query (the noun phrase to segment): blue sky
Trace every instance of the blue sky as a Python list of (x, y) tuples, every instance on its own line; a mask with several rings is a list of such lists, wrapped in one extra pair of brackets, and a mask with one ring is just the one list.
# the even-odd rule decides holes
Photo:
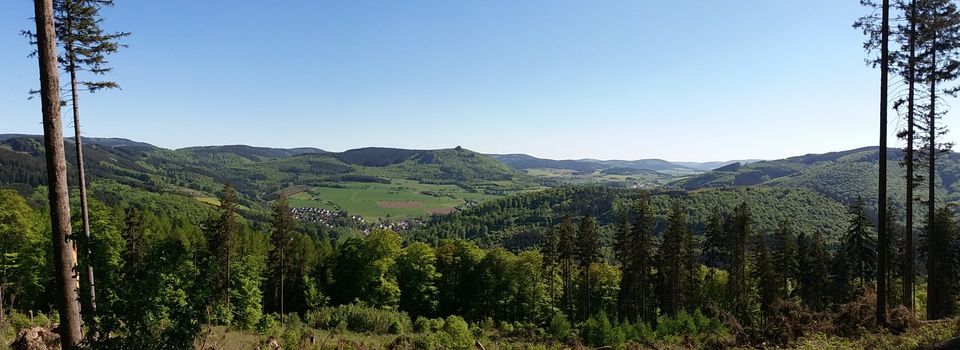
[[(693, 161), (781, 157), (864, 146), (875, 143), (878, 72), (864, 65), (861, 34), (850, 26), (865, 10), (855, 1), (642, 1), (516, 0), (411, 1), (138, 1), (122, 0), (105, 12), (107, 29), (130, 31), (129, 48), (111, 58), (121, 90), (81, 96), (85, 135), (129, 138), (171, 148), (195, 145), (240, 144), (279, 147), (311, 146), (336, 151), (367, 146), (414, 148), (464, 147), (486, 153), (525, 153), (550, 158), (661, 159)], [(9, 0), (0, 2), (0, 133), (41, 133), (39, 102), (26, 100), (28, 90), (37, 86), (37, 66), (18, 30), (31, 27), (32, 0)]]

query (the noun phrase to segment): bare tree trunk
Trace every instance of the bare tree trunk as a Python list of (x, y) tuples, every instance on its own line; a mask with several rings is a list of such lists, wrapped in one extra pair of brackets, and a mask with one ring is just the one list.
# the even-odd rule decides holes
[[(880, 117), (879, 153), (878, 224), (878, 253), (876, 319), (878, 325), (886, 325), (887, 290), (886, 286), (887, 280), (887, 255), (888, 249), (886, 225), (887, 216), (887, 111), (889, 56), (888, 42), (889, 38), (889, 0), (882, 1), (881, 46)], [(861, 259), (861, 284), (865, 277)]]
[[(78, 102), (78, 87), (76, 75), (76, 56), (74, 46), (72, 42), (67, 42), (67, 54), (69, 61), (69, 69), (71, 88), (71, 96), (77, 165), (79, 193), (80, 197), (82, 225), (83, 232), (86, 243), (86, 276), (88, 284), (89, 302), (89, 311), (91, 319), (96, 323), (96, 299), (94, 270), (92, 265), (91, 238), (85, 171), (81, 133)], [(71, 27), (70, 19), (73, 15), (67, 15), (68, 21), (67, 26)], [(68, 0), (66, 7), (72, 10), (71, 1)], [(98, 337), (97, 331), (95, 330), (93, 336)]]
[(914, 154), (915, 101), (916, 59), (916, 22), (917, 18), (916, 1), (911, 1), (909, 57), (908, 67), (909, 71), (907, 131), (906, 172), (907, 183), (906, 192), (906, 226), (903, 238), (903, 254), (902, 258), (903, 268), (902, 276), (903, 280), (903, 290), (902, 303), (911, 311), (915, 309), (913, 291), (915, 271), (914, 245), (913, 240), (914, 233), (913, 229), (914, 225), (914, 191), (915, 187), (914, 170), (915, 161)]
[(78, 291), (78, 277), (75, 272), (76, 262), (75, 248), (72, 243), (71, 231), (69, 195), (60, 109), (60, 91), (57, 62), (56, 34), (54, 21), (52, 0), (35, 0), (35, 14), (37, 49), (37, 55), (39, 63), (41, 99), (43, 120), (46, 166), (48, 179), (53, 251), (58, 289), (61, 344), (66, 349), (74, 348), (82, 341), (80, 310)]
[[(929, 141), (928, 160), (929, 164), (928, 173), (928, 201), (927, 205), (928, 225), (927, 243), (928, 253), (927, 257), (928, 262), (928, 297), (933, 300), (928, 301), (927, 306), (933, 302), (939, 301), (940, 295), (938, 290), (930, 288), (931, 284), (930, 282), (940, 278), (939, 272), (932, 268), (934, 263), (939, 257), (935, 256), (937, 251), (934, 243), (938, 241), (934, 238), (935, 232), (935, 171), (936, 145), (936, 93), (937, 71), (938, 73), (936, 51), (936, 37), (934, 37), (931, 52), (930, 102), (929, 113)], [(927, 319), (934, 319), (935, 315), (934, 308), (928, 306), (927, 309)]]

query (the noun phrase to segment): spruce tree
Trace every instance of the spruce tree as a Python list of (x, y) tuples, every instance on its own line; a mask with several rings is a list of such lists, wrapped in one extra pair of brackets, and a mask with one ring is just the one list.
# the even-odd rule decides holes
[(591, 294), (592, 286), (591, 265), (598, 261), (600, 245), (597, 229), (596, 221), (590, 216), (585, 216), (581, 221), (578, 231), (578, 259), (583, 277), (584, 283), (584, 296), (580, 304), (582, 320), (593, 314), (593, 309), (591, 303), (592, 298)]
[(694, 312), (703, 302), (703, 295), (702, 280), (699, 275), (699, 256), (692, 232), (685, 216), (682, 221), (685, 223), (680, 242), (681, 276), (680, 282), (681, 290), (681, 305), (690, 313)]
[[(915, 272), (914, 243), (914, 216), (915, 188), (922, 180), (922, 176), (915, 174), (915, 166), (918, 161), (915, 143), (918, 137), (916, 132), (918, 111), (917, 96), (917, 84), (920, 80), (917, 71), (917, 51), (919, 44), (918, 27), (919, 17), (918, 4), (917, 0), (898, 0), (895, 5), (904, 15), (905, 23), (898, 27), (897, 41), (903, 47), (905, 52), (901, 52), (896, 60), (901, 77), (907, 85), (907, 91), (905, 96), (895, 101), (894, 106), (898, 111), (905, 109), (901, 114), (905, 115), (906, 128), (898, 132), (898, 138), (903, 139), (906, 144), (903, 150), (903, 158), (900, 163), (905, 169), (906, 190), (905, 203), (905, 224), (898, 247), (903, 256), (898, 257), (902, 288), (899, 303), (913, 310), (914, 306), (913, 297), (913, 289)], [(888, 234), (888, 244), (892, 245), (894, 236)], [(894, 259), (888, 256), (888, 261)]]
[[(118, 84), (112, 81), (92, 80), (84, 80), (79, 75), (85, 73), (91, 77), (104, 75), (112, 70), (106, 57), (118, 51), (123, 46), (117, 41), (130, 33), (107, 33), (102, 29), (103, 19), (99, 10), (113, 5), (113, 0), (54, 0), (57, 34), (62, 51), (58, 58), (61, 68), (70, 78), (69, 93), (73, 116), (74, 138), (82, 227), (85, 240), (89, 242), (91, 238), (87, 197), (87, 184), (84, 163), (79, 106), (79, 93), (118, 88)], [(95, 321), (96, 307), (96, 291), (92, 264), (86, 263), (86, 279), (88, 291), (87, 312)], [(85, 252), (87, 261), (91, 259), (89, 245)]]
[(792, 293), (791, 287), (795, 288), (799, 273), (797, 249), (797, 238), (793, 231), (793, 225), (791, 221), (787, 220), (782, 220), (776, 232), (776, 247), (773, 253), (773, 260), (777, 263), (776, 275), (777, 273), (776, 294), (779, 299), (787, 299)]
[[(955, 96), (960, 88), (955, 82), (960, 76), (960, 12), (954, 2), (949, 0), (918, 0), (918, 34), (921, 49), (917, 57), (918, 62), (917, 71), (918, 79), (925, 79), (928, 101), (925, 106), (926, 112), (920, 123), (919, 128), (923, 133), (921, 140), (925, 145), (920, 151), (927, 173), (925, 180), (927, 181), (927, 226), (926, 231), (928, 241), (939, 241), (936, 216), (936, 158), (952, 148), (952, 144), (941, 140), (948, 130), (940, 122), (946, 111), (944, 107), (943, 95)], [(946, 278), (940, 275), (941, 271), (928, 269), (928, 283)], [(928, 260), (939, 258), (933, 250), (937, 248), (928, 244)], [(936, 317), (937, 311), (928, 307), (927, 314), (928, 318)], [(940, 301), (934, 300), (934, 305)]]
[(959, 228), (957, 222), (955, 212), (950, 208), (945, 207), (938, 210), (935, 217), (936, 223), (932, 226), (937, 229), (926, 244), (929, 248), (928, 265), (928, 270), (933, 277), (928, 281), (927, 316), (928, 320), (934, 320), (946, 318), (956, 315), (958, 310), (957, 301), (957, 290), (960, 284), (957, 250)]
[(574, 280), (573, 275), (577, 254), (576, 229), (569, 215), (565, 215), (561, 223), (559, 230), (559, 241), (560, 247), (559, 254), (563, 292), (562, 308), (567, 315), (571, 316), (575, 316), (573, 303), (574, 297)]
[(654, 319), (654, 306), (653, 299), (650, 294), (651, 285), (650, 274), (656, 247), (654, 242), (653, 233), (656, 223), (654, 215), (647, 198), (642, 198), (636, 203), (634, 224), (632, 226), (631, 250), (632, 254), (631, 264), (628, 268), (634, 280), (629, 289), (631, 303), (628, 303), (634, 307), (632, 317), (642, 322), (649, 323)]
[(872, 280), (877, 268), (877, 257), (878, 249), (872, 225), (864, 212), (864, 201), (860, 197), (850, 208), (851, 220), (846, 233), (843, 239), (843, 245), (840, 252), (847, 269), (852, 269), (851, 277), (858, 278), (860, 287), (866, 282)]
[(705, 226), (704, 233), (703, 253), (707, 266), (717, 268), (725, 268), (728, 261), (729, 240), (724, 225), (724, 217), (719, 207), (715, 207)]
[(632, 228), (629, 222), (629, 210), (625, 210), (621, 217), (621, 221), (617, 228), (617, 238), (615, 244), (615, 251), (616, 257), (620, 264), (621, 278), (619, 287), (618, 306), (619, 320), (628, 320), (633, 319), (633, 315), (636, 315), (636, 306), (634, 298), (633, 288), (637, 281), (633, 270), (636, 254), (633, 250), (635, 238)]
[(272, 308), (280, 312), (281, 320), (281, 325), (283, 325), (285, 311), (285, 289), (290, 282), (288, 274), (292, 269), (290, 255), (292, 251), (293, 235), (295, 227), (295, 222), (287, 201), (286, 197), (281, 195), (274, 204), (272, 218), (273, 231), (270, 237), (272, 245), (269, 258), (270, 270), (270, 279)]
[(747, 272), (747, 256), (749, 240), (753, 233), (752, 229), (753, 221), (749, 205), (745, 202), (737, 207), (732, 215), (728, 226), (730, 241), (728, 254), (729, 259), (727, 293), (728, 291), (728, 309), (741, 323), (748, 324), (751, 320), (751, 295)]
[(57, 44), (53, 0), (34, 0), (34, 17), (36, 28), (34, 39), (37, 47), (36, 55), (39, 65), (40, 92), (44, 135), (44, 154), (46, 162), (52, 238), (58, 308), (60, 319), (59, 331), (62, 347), (71, 349), (79, 346), (82, 340), (80, 309), (78, 292), (79, 282), (74, 272), (76, 265), (76, 251), (73, 245), (68, 185), (60, 108), (60, 88), (57, 64)]
[(662, 276), (661, 296), (660, 300), (662, 309), (667, 316), (674, 316), (680, 308), (682, 286), (682, 276), (684, 264), (682, 251), (683, 241), (688, 234), (689, 236), (685, 213), (679, 203), (675, 203), (670, 217), (668, 230), (664, 233), (659, 256), (660, 260), (658, 267)]
[(222, 192), (219, 197), (220, 205), (219, 214), (206, 222), (205, 227), (205, 234), (207, 238), (207, 248), (213, 260), (214, 266), (214, 271), (210, 277), (212, 279), (211, 290), (214, 303), (224, 303), (226, 310), (231, 310), (230, 290), (231, 280), (231, 271), (237, 235), (239, 231), (239, 225), (236, 218), (238, 203), (237, 193), (230, 184), (225, 184)]
[(546, 274), (549, 297), (552, 304), (556, 303), (557, 297), (555, 294), (556, 286), (554, 285), (557, 265), (560, 258), (560, 246), (559, 235), (555, 226), (551, 225), (548, 230), (545, 236), (545, 243), (541, 248), (541, 252), (543, 256), (544, 267)]
[[(879, 48), (879, 57), (872, 64), (880, 66), (879, 109), (879, 144), (878, 153), (879, 157), (878, 192), (878, 202), (877, 206), (880, 218), (886, 217), (887, 202), (887, 159), (888, 95), (888, 77), (891, 63), (889, 46), (890, 26), (890, 0), (882, 0), (879, 5), (881, 14), (879, 28), (865, 23), (871, 23), (870, 19), (862, 19), (853, 26), (862, 28), (868, 39), (864, 46), (869, 51)], [(879, 286), (877, 298), (876, 313), (877, 324), (884, 324), (886, 315), (886, 275), (879, 275), (877, 281)], [(885, 221), (879, 220), (879, 237), (880, 253), (878, 259), (880, 270), (886, 270), (886, 234)], [(871, 0), (861, 0), (862, 4), (875, 8), (878, 6)]]
[(770, 316), (773, 304), (779, 296), (780, 284), (779, 277), (773, 266), (774, 262), (773, 257), (768, 246), (766, 237), (763, 235), (756, 235), (754, 239), (755, 243), (753, 276), (757, 282), (759, 297), (761, 316), (760, 324), (763, 324), (768, 316)]
[(801, 300), (808, 306), (817, 311), (822, 311), (827, 307), (826, 299), (827, 291), (829, 287), (829, 265), (830, 257), (826, 250), (822, 234), (817, 234), (813, 237), (809, 237), (802, 232), (797, 237), (798, 244), (799, 278), (798, 289)]

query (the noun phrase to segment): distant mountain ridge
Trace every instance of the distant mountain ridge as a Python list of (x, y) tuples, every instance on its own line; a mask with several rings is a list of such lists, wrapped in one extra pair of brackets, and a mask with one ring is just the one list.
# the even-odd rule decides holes
[[(85, 138), (84, 154), (89, 173), (93, 179), (110, 179), (129, 185), (155, 191), (174, 192), (196, 197), (218, 193), (223, 184), (229, 182), (241, 192), (253, 199), (269, 198), (272, 194), (292, 186), (312, 186), (322, 183), (334, 183), (343, 181), (378, 182), (400, 179), (439, 184), (457, 184), (476, 191), (503, 191), (508, 184), (492, 183), (498, 181), (528, 181), (528, 176), (494, 159), (460, 147), (435, 150), (408, 150), (384, 148), (362, 148), (336, 153), (314, 148), (299, 148), (285, 149), (239, 145), (189, 147), (173, 150), (125, 139), (113, 138)], [(0, 187), (13, 187), (25, 191), (45, 183), (42, 136), (7, 134), (0, 136)], [(67, 163), (75, 165), (74, 143), (67, 139)]]
[(705, 172), (734, 163), (750, 163), (760, 161), (755, 159), (743, 160), (701, 162), (673, 162), (660, 159), (618, 160), (580, 159), (570, 160), (558, 160), (539, 158), (524, 154), (488, 154), (492, 157), (520, 170), (537, 169), (565, 169), (574, 171), (580, 174), (587, 174), (599, 171), (611, 173), (607, 170), (618, 169), (617, 173), (624, 173), (626, 169), (654, 171), (672, 175), (687, 175)]

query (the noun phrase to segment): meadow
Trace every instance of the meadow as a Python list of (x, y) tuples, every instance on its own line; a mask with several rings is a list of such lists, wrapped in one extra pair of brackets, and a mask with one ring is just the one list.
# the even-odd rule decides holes
[(368, 221), (375, 221), (379, 219), (400, 219), (424, 217), (434, 214), (448, 213), (470, 202), (478, 203), (502, 197), (497, 195), (471, 192), (455, 185), (424, 184), (413, 180), (392, 180), (390, 184), (378, 183), (346, 182), (317, 187), (292, 195), (289, 199), (290, 207), (314, 207), (335, 210), (343, 210), (354, 215), (359, 215)]

